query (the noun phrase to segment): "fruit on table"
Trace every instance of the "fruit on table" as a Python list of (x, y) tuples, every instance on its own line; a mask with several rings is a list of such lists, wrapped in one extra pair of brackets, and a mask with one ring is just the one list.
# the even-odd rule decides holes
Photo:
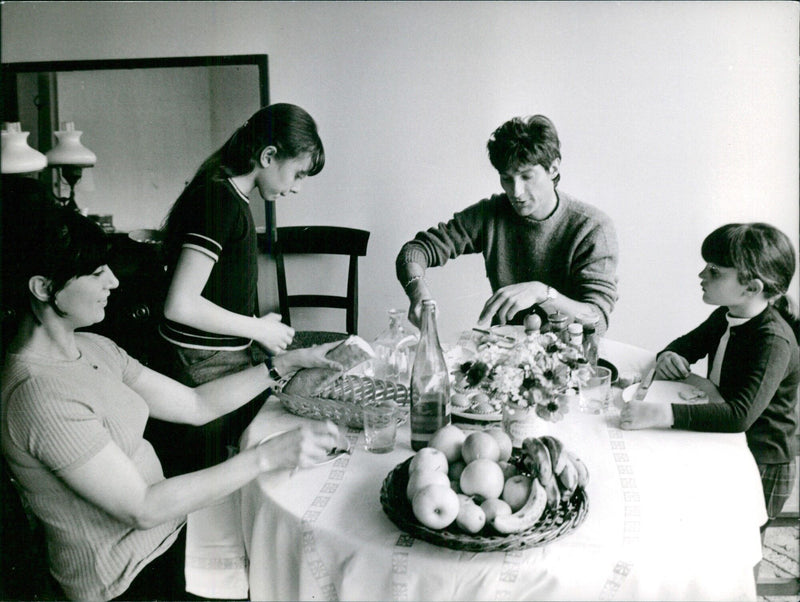
[(498, 462), (500, 455), (500, 449), (499, 445), (493, 436), (483, 431), (475, 431), (466, 436), (462, 446), (462, 455), (463, 459), (468, 465), (473, 461), (479, 459), (487, 459), (493, 462)]
[(550, 455), (552, 467), (552, 472), (557, 475), (564, 469), (565, 461), (565, 457), (563, 453), (564, 447), (561, 441), (552, 436), (543, 436), (539, 438), (546, 446)]
[(513, 446), (511, 438), (506, 432), (499, 428), (494, 427), (486, 430), (485, 432), (492, 436), (497, 442), (500, 449), (500, 454), (498, 458), (498, 462), (505, 462), (509, 460), (513, 450)]
[(573, 462), (577, 470), (578, 478), (578, 486), (584, 487), (588, 484), (589, 478), (589, 473), (588, 469), (583, 461), (572, 452), (568, 450), (567, 452), (568, 456)]
[(497, 516), (509, 515), (512, 514), (512, 510), (508, 503), (498, 498), (491, 498), (483, 501), (480, 506), (484, 513), (486, 518), (486, 521), (491, 523)]
[(439, 485), (433, 484), (425, 487), (416, 492), (412, 500), (412, 510), (415, 517), (420, 523), (432, 529), (440, 530), (445, 528), (454, 522), (459, 513), (460, 505), (458, 495), (447, 485)]
[(451, 423), (440, 428), (434, 433), (428, 443), (428, 446), (442, 451), (450, 464), (462, 458), (462, 446), (467, 435), (463, 430), (456, 425)]
[(501, 499), (506, 502), (514, 512), (522, 508), (529, 496), (532, 485), (532, 481), (529, 477), (520, 474), (512, 477), (506, 481), (501, 495)]
[(565, 454), (564, 455), (565, 462), (563, 470), (557, 474), (558, 483), (561, 489), (561, 496), (563, 500), (568, 501), (571, 497), (576, 489), (578, 484), (578, 476), (577, 469), (574, 462)]
[(472, 496), (476, 496), (482, 499), (499, 498), (502, 493), (504, 485), (504, 477), (503, 472), (497, 462), (484, 458), (480, 458), (467, 464), (464, 470), (461, 474), (459, 482), (462, 493)]
[(459, 459), (449, 465), (448, 472), (448, 476), (451, 482), (459, 483), (461, 474), (466, 466), (466, 464), (463, 460)]
[(467, 500), (461, 502), (459, 510), (455, 520), (456, 525), (463, 530), (468, 533), (474, 534), (479, 532), (484, 526), (486, 522), (486, 516), (484, 510), (474, 502), (471, 498), (464, 496)]
[(547, 505), (547, 494), (537, 479), (533, 479), (530, 494), (524, 505), (516, 512), (506, 515), (498, 515), (493, 518), (490, 523), (497, 532), (504, 534), (517, 533), (533, 527), (542, 515)]
[(442, 485), (450, 487), (450, 481), (446, 473), (436, 470), (418, 470), (409, 474), (406, 492), (407, 499), (412, 500), (417, 492), (428, 485)]
[(544, 442), (537, 438), (528, 438), (523, 441), (523, 449), (526, 454), (525, 462), (533, 477), (538, 477), (541, 483), (543, 484), (551, 480), (553, 476), (553, 469), (549, 452)]
[(429, 469), (438, 470), (446, 474), (448, 470), (448, 463), (447, 458), (441, 450), (429, 446), (418, 450), (412, 458), (409, 467), (409, 472), (413, 472), (422, 469)]

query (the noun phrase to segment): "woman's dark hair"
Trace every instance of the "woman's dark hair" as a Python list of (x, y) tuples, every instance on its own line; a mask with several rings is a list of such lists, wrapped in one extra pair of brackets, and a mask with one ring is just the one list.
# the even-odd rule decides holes
[(34, 276), (44, 276), (51, 281), (51, 306), (60, 315), (64, 314), (54, 305), (55, 296), (72, 278), (91, 274), (99, 267), (108, 263), (110, 252), (110, 239), (98, 225), (74, 210), (57, 206), (42, 184), (30, 178), (16, 180), (4, 177), (2, 193), (2, 297), (4, 313), (20, 317), (30, 309), (29, 279)]
[[(561, 158), (559, 138), (554, 124), (546, 117), (542, 115), (535, 115), (527, 118), (515, 117), (498, 127), (491, 136), (487, 144), (490, 161), (494, 167), (499, 173), (503, 174), (512, 169), (517, 169), (525, 165), (539, 165), (548, 170), (554, 161)], [(554, 185), (558, 185), (560, 174), (553, 179)]]
[(724, 267), (735, 268), (739, 283), (746, 284), (757, 277), (763, 284), (765, 296), (793, 328), (796, 336), (800, 339), (800, 326), (795, 305), (787, 293), (796, 268), (795, 251), (788, 237), (781, 231), (767, 223), (734, 223), (719, 227), (706, 237), (702, 245), (701, 253), (704, 261)]

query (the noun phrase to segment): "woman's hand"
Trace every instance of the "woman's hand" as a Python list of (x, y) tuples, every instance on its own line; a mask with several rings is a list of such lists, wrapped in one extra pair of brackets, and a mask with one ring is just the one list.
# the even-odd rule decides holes
[(270, 352), (275, 355), (284, 351), (294, 338), (294, 329), (286, 325), (281, 322), (282, 316), (276, 313), (269, 313), (257, 319), (259, 326), (258, 332), (254, 333), (252, 338)]
[(674, 419), (671, 404), (666, 404), (634, 401), (624, 404), (621, 410), (620, 423), (620, 428), (627, 430), (633, 430), (651, 428), (667, 428), (672, 426)]
[(655, 378), (662, 380), (682, 380), (689, 376), (690, 372), (690, 364), (685, 358), (676, 353), (671, 351), (667, 351), (659, 355), (657, 360), (656, 367)]
[(273, 470), (301, 468), (312, 466), (324, 460), (337, 445), (340, 438), (337, 426), (329, 421), (321, 422), (315, 421), (307, 423), (259, 445), (257, 449), (260, 454), (259, 462), (262, 472)]
[(329, 359), (325, 356), (331, 349), (341, 344), (341, 340), (318, 345), (310, 347), (297, 349), (280, 354), (273, 358), (273, 365), (279, 374), (284, 375), (302, 368), (309, 368), (320, 367), (333, 369), (339, 371), (343, 371), (343, 366), (338, 362)]

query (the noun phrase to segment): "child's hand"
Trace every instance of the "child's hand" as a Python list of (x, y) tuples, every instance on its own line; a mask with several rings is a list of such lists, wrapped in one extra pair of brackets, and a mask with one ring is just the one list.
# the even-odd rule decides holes
[(633, 430), (649, 428), (666, 428), (671, 427), (674, 421), (671, 405), (667, 404), (643, 402), (634, 402), (623, 404), (620, 419), (620, 428), (627, 430)]
[(685, 358), (674, 352), (668, 351), (659, 355), (656, 366), (655, 378), (661, 380), (682, 380), (689, 376), (690, 372), (689, 362)]
[(257, 319), (260, 327), (259, 331), (253, 335), (253, 339), (274, 355), (278, 354), (284, 351), (294, 338), (294, 329), (284, 324), (280, 321), (282, 318), (280, 314), (274, 313), (269, 313)]

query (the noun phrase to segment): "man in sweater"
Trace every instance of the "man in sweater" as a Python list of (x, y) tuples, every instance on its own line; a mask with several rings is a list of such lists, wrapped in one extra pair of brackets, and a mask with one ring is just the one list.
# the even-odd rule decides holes
[(478, 321), (484, 323), (491, 319), (494, 324), (521, 324), (526, 316), (534, 311), (542, 315), (558, 311), (572, 317), (593, 312), (599, 316), (598, 332), (604, 332), (617, 299), (616, 274), (618, 247), (613, 223), (603, 212), (556, 189), (560, 176), (560, 144), (555, 127), (547, 117), (537, 115), (527, 118), (513, 118), (496, 129), (487, 143), (490, 161), (498, 172), (504, 193), (491, 196), (455, 214), (451, 220), (420, 233), (403, 245), (396, 259), (396, 274), (410, 301), (409, 319), (418, 326), (423, 299), (433, 298), (424, 276), (428, 267), (439, 266), (463, 254), (482, 253), (493, 294), (485, 303)]

